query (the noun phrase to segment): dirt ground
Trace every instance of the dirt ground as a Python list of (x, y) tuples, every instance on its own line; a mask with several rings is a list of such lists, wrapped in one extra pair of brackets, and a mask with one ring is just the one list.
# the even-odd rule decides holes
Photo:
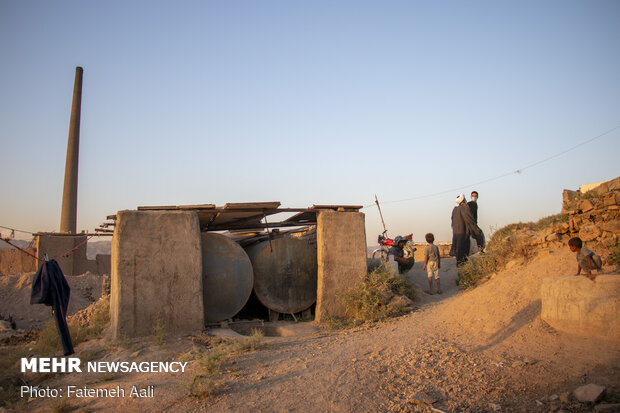
[[(593, 406), (571, 400), (569, 393), (583, 384), (596, 383), (607, 387), (606, 403), (620, 403), (620, 348), (618, 344), (557, 332), (540, 319), (540, 283), (544, 277), (575, 274), (576, 266), (574, 256), (564, 247), (541, 250), (529, 263), (515, 262), (476, 289), (461, 293), (455, 283), (456, 271), (454, 259), (442, 259), (441, 279), (443, 294), (428, 295), (421, 291), (428, 289), (427, 277), (418, 261), (408, 275), (420, 289), (415, 312), (389, 321), (342, 331), (332, 331), (316, 327), (313, 333), (291, 337), (266, 337), (267, 346), (258, 350), (228, 357), (221, 368), (220, 387), (211, 398), (188, 397), (189, 374), (124, 374), (106, 378), (96, 373), (61, 375), (44, 384), (51, 387), (86, 384), (92, 387), (130, 387), (134, 385), (154, 385), (154, 398), (70, 398), (72, 408), (88, 411), (166, 411), (227, 412), (250, 411), (289, 412), (431, 412), (470, 412), (515, 411), (519, 412), (576, 411), (592, 411)], [(78, 356), (90, 354), (98, 360), (174, 360), (193, 345), (187, 337), (170, 339), (163, 348), (147, 341), (135, 341), (126, 348), (107, 344), (102, 340), (80, 344)], [(29, 411), (49, 411), (50, 399), (34, 398), (15, 407)]]

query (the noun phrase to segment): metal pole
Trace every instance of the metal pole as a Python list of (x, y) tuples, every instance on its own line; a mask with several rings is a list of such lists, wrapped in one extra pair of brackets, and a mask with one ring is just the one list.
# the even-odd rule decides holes
[(378, 208), (380, 215), (381, 220), (384, 230), (384, 234), (388, 233), (387, 232), (387, 231), (382, 214), (378, 199), (375, 193), (375, 202)]

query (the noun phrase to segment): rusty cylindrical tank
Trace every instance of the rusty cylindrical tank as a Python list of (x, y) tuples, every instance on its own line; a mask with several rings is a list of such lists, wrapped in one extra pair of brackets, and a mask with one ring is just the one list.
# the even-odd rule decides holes
[(250, 296), (253, 284), (253, 274), (251, 262), (245, 251), (236, 243), (226, 236), (215, 233), (201, 233), (201, 240), (203, 265), (202, 265), (204, 316), (206, 323), (223, 321), (232, 317), (240, 311), (246, 303)]
[(307, 309), (316, 301), (317, 285), (317, 261), (316, 248), (303, 240), (286, 236), (270, 241), (264, 241), (245, 248), (254, 268), (254, 293), (261, 303), (271, 310), (282, 313), (296, 313)]

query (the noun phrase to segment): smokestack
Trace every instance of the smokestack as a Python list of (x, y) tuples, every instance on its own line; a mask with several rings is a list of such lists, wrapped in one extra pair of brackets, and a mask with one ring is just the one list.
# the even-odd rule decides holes
[(83, 68), (78, 66), (76, 68), (74, 88), (69, 130), (63, 195), (60, 230), (61, 233), (76, 233), (77, 219), (77, 198), (78, 176), (79, 144), (80, 121)]

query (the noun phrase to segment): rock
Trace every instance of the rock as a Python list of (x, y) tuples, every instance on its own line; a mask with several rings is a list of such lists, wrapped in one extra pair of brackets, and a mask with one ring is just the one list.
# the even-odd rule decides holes
[(579, 195), (580, 195), (579, 192), (570, 190), (564, 190), (563, 193), (563, 200), (562, 213), (566, 213), (570, 210), (574, 209), (572, 206), (573, 202), (578, 199)]
[(588, 212), (594, 209), (594, 206), (592, 202), (588, 199), (585, 199), (580, 202), (579, 206), (582, 212)]
[(606, 392), (606, 387), (591, 383), (577, 388), (574, 392), (576, 399), (582, 402), (591, 402), (595, 403), (599, 401), (604, 396)]
[(601, 223), (599, 227), (600, 227), (601, 230), (606, 231), (617, 234), (620, 234), (620, 221), (618, 220), (614, 220), (610, 221)]
[(135, 352), (130, 355), (131, 358), (137, 358), (144, 354), (144, 350), (140, 349), (142, 350), (139, 350)]
[(12, 331), (13, 329), (10, 323), (10, 322), (4, 320), (0, 320), (0, 332), (5, 332)]
[(594, 240), (599, 237), (602, 233), (600, 228), (595, 224), (590, 224), (582, 227), (579, 231), (579, 236), (583, 242), (591, 241)]
[(611, 404), (603, 403), (595, 406), (594, 409), (595, 412), (620, 412), (620, 404)]
[(501, 411), (501, 406), (498, 404), (493, 403), (489, 403), (489, 408), (493, 411), (497, 412)]
[(427, 393), (419, 392), (411, 396), (410, 400), (409, 398), (409, 403), (416, 404), (426, 404), (431, 405), (436, 402), (437, 402), (437, 398), (433, 397)]
[(567, 404), (571, 402), (571, 393), (569, 392), (564, 392), (559, 395), (559, 399), (561, 403)]
[(391, 308), (397, 311), (411, 311), (413, 307), (413, 301), (407, 297), (398, 295), (400, 296), (394, 296), (388, 304), (387, 307)]
[(612, 206), (618, 204), (615, 193), (608, 193), (604, 195), (603, 200), (603, 205), (606, 207)]
[(545, 237), (545, 239), (548, 243), (549, 242), (561, 241), (562, 238), (560, 234), (556, 233), (553, 233)]
[(550, 401), (554, 401), (559, 399), (559, 396), (555, 394), (548, 397), (549, 402)]
[(505, 269), (508, 270), (514, 267), (518, 264), (517, 260), (511, 260), (506, 264)]
[(569, 232), (569, 223), (567, 222), (562, 222), (564, 223), (559, 223), (553, 226), (553, 232), (555, 232), (561, 234), (565, 234)]

